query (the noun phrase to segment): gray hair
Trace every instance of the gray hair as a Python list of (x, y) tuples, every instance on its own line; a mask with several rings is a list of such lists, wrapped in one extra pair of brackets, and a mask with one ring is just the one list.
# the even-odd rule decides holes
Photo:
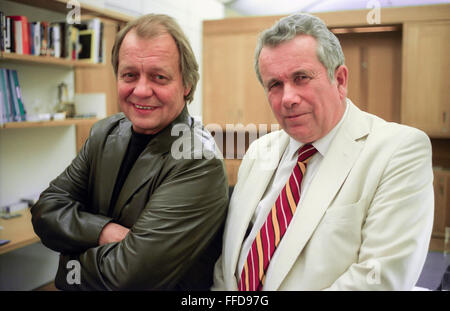
[(344, 64), (344, 55), (338, 39), (327, 27), (323, 21), (317, 17), (303, 13), (299, 13), (288, 16), (281, 19), (270, 28), (261, 33), (258, 40), (255, 52), (255, 59), (254, 66), (259, 81), (262, 85), (262, 80), (259, 68), (259, 58), (262, 48), (266, 46), (276, 47), (280, 44), (291, 40), (299, 35), (309, 35), (313, 37), (317, 40), (317, 48), (316, 53), (319, 60), (325, 67), (330, 81), (334, 82), (334, 73), (337, 68)]

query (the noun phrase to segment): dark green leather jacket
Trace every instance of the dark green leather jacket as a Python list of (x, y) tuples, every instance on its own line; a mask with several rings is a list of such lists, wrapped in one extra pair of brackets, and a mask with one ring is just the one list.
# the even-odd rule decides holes
[[(89, 137), (80, 152), (66, 170), (51, 183), (31, 210), (34, 229), (44, 245), (61, 254), (55, 283), (58, 288), (68, 290), (207, 290), (212, 284), (213, 266), (221, 251), (221, 231), (226, 215), (228, 200), (228, 184), (223, 162), (211, 135), (190, 117), (185, 108), (175, 121), (153, 138), (136, 161), (126, 180), (115, 205), (111, 217), (107, 216), (117, 175), (131, 136), (131, 122), (121, 113), (98, 122), (93, 126)], [(98, 246), (98, 239), (102, 228), (111, 221), (130, 228), (128, 235), (120, 242)], [(79, 267), (81, 271), (79, 281), (74, 277)], [(182, 137), (176, 125), (185, 130)], [(186, 144), (180, 144), (182, 138)], [(183, 156), (180, 160), (180, 150)]]

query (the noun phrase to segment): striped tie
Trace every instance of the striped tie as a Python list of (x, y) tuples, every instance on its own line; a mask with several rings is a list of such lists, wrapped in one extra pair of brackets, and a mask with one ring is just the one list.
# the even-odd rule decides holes
[(279, 244), (294, 214), (300, 198), (302, 178), (305, 174), (307, 162), (318, 151), (311, 145), (306, 143), (299, 151), (298, 161), (288, 181), (282, 190), (271, 210), (265, 222), (256, 236), (253, 242), (245, 263), (238, 286), (240, 291), (250, 291), (261, 290), (264, 284), (265, 276), (271, 258), (276, 248)]

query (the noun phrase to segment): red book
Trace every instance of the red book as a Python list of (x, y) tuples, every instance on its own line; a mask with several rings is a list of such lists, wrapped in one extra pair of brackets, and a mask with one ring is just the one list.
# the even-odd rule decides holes
[[(21, 35), (22, 49), (22, 54), (30, 54), (30, 38), (29, 31), (28, 20), (26, 16), (9, 16), (13, 22), (20, 22), (21, 31), (22, 37)], [(16, 31), (17, 33), (17, 29), (16, 27)], [(18, 44), (18, 42), (15, 43)]]

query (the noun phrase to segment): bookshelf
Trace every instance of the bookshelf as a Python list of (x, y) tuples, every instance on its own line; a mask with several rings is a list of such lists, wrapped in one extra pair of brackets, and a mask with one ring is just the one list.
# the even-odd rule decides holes
[[(110, 64), (110, 57), (109, 52), (112, 47), (115, 35), (120, 27), (133, 18), (111, 10), (99, 8), (86, 3), (79, 2), (80, 6), (81, 20), (97, 17), (104, 23), (105, 60), (101, 63), (92, 63), (81, 60), (72, 60), (47, 56), (26, 55), (4, 52), (0, 52), (0, 67), (15, 65), (21, 68), (25, 66), (26, 69), (20, 69), (20, 74), (28, 74), (43, 68), (61, 68), (66, 70), (74, 93), (106, 93), (106, 108), (107, 116), (119, 112), (117, 100), (114, 74)], [(63, 20), (73, 7), (70, 1), (66, 0), (7, 0), (2, 8), (6, 15), (25, 15), (30, 20)], [(94, 123), (92, 119), (84, 121), (76, 118), (63, 121), (27, 122), (17, 122), (6, 123), (0, 126), (0, 130), (5, 129), (62, 126), (76, 125), (77, 133), (89, 133), (89, 129), (80, 127), (90, 127)], [(88, 137), (77, 137), (77, 151), (82, 147), (78, 144)], [(45, 106), (52, 105), (46, 97), (43, 101)], [(22, 90), (25, 94), (30, 88)]]
[[(0, 207), (19, 201), (22, 197), (40, 192), (47, 187), (49, 182), (62, 172), (73, 159), (84, 143), (93, 124), (100, 119), (94, 118), (70, 119), (33, 122), (29, 121), (19, 122), (10, 122), (0, 125)], [(72, 60), (47, 56), (25, 55), (13, 53), (0, 52), (0, 67), (18, 71), (22, 94), (27, 112), (44, 113), (51, 113), (57, 98), (57, 85), (64, 81), (69, 87), (69, 101), (76, 94), (105, 94), (106, 116), (119, 112), (115, 76), (111, 65), (110, 54), (116, 34), (121, 27), (132, 18), (123, 14), (98, 8), (81, 2), (81, 19), (99, 18), (103, 22), (104, 56), (102, 63), (91, 63), (80, 60)], [(70, 1), (56, 0), (2, 0), (1, 10), (6, 15), (24, 15), (30, 21), (64, 21), (70, 9), (66, 6)], [(6, 221), (2, 226), (8, 231), (12, 221)], [(28, 242), (19, 247), (38, 241), (32, 237)]]
[(28, 121), (22, 122), (11, 122), (3, 124), (1, 127), (6, 129), (23, 128), (28, 128), (51, 127), (61, 126), (80, 125), (91, 125), (100, 119), (94, 118), (87, 118), (79, 119), (73, 118), (75, 119), (56, 120), (44, 121), (38, 121), (32, 122)]
[(2, 52), (0, 57), (0, 61), (5, 62), (15, 62), (23, 64), (48, 65), (53, 65), (67, 67), (71, 68), (78, 67), (82, 67), (101, 68), (105, 66), (105, 64), (99, 63), (100, 64), (90, 63), (85, 61), (79, 60), (69, 60), (62, 58), (58, 58), (50, 56), (25, 55), (13, 53), (6, 53)]

